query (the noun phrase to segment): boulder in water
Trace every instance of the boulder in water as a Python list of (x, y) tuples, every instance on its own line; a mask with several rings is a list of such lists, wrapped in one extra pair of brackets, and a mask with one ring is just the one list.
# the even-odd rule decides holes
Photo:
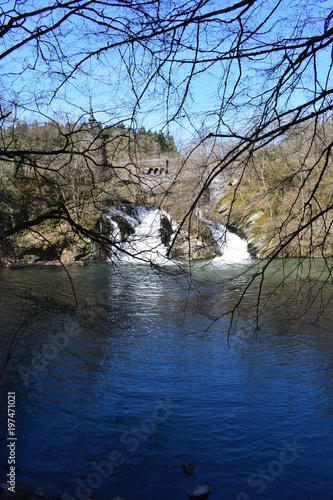
[(183, 471), (189, 476), (192, 475), (195, 470), (195, 465), (191, 463), (183, 463), (182, 466)]
[(187, 494), (191, 500), (206, 500), (212, 490), (211, 486), (205, 485), (201, 485), (193, 489), (187, 491)]

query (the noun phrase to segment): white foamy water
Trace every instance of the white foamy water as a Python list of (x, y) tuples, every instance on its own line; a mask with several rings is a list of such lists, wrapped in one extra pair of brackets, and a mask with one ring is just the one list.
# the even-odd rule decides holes
[(131, 253), (134, 257), (125, 254), (122, 260), (131, 261), (135, 258), (139, 258), (157, 263), (162, 263), (167, 260), (166, 256), (167, 250), (166, 246), (161, 242), (161, 222), (162, 212), (156, 209), (148, 209), (144, 207), (140, 207), (139, 214), (139, 221), (141, 218), (141, 221), (137, 227), (134, 234), (129, 237), (123, 247), (127, 252)]
[[(137, 206), (135, 209), (135, 217), (127, 214), (118, 209), (111, 209), (106, 216), (110, 218), (113, 231), (111, 237), (118, 245), (120, 249), (116, 253), (116, 258), (124, 262), (152, 262), (158, 264), (163, 264), (171, 262), (166, 256), (167, 252), (167, 248), (162, 241), (161, 235), (162, 217), (167, 218), (175, 231), (176, 225), (171, 220), (170, 216), (165, 212), (161, 210), (143, 206)], [(111, 217), (116, 215), (127, 221), (134, 230), (134, 234), (129, 235), (125, 241), (121, 242), (121, 232), (118, 225)]]
[(220, 225), (210, 227), (214, 241), (215, 241), (218, 247), (218, 255), (212, 260), (216, 264), (222, 263), (229, 264), (245, 263), (251, 259), (247, 246), (247, 240), (241, 238), (237, 235), (227, 230), (225, 226), (218, 224)]
[[(112, 231), (110, 239), (118, 247), (118, 251), (114, 249), (114, 256), (112, 260), (116, 259), (123, 262), (141, 262), (161, 264), (165, 264), (175, 262), (174, 260), (167, 258), (168, 247), (164, 244), (162, 235), (163, 229), (162, 219), (167, 220), (171, 226), (174, 235), (177, 228), (177, 225), (165, 211), (147, 206), (141, 206), (131, 205), (126, 208), (122, 209), (112, 207), (103, 215), (110, 220)], [(216, 256), (213, 260), (213, 264), (234, 264), (247, 262), (251, 257), (247, 249), (247, 241), (234, 234), (227, 230), (224, 225), (211, 223), (206, 221), (211, 233), (211, 237), (216, 245)], [(123, 240), (120, 220), (122, 220), (132, 232)]]

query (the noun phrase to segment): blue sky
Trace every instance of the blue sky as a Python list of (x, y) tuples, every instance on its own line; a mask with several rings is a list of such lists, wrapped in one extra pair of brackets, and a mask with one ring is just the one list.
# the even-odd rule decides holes
[[(73, 76), (69, 81), (61, 85), (62, 79), (58, 74), (59, 68), (52, 52), (52, 45), (38, 47), (38, 59), (36, 59), (36, 42), (31, 44), (3, 61), (1, 69), (3, 76), (0, 91), (3, 99), (16, 99), (27, 110), (36, 110), (47, 115), (68, 115), (73, 119), (88, 112), (92, 100), (96, 117), (101, 121), (110, 124), (130, 119), (137, 97), (142, 91), (156, 67), (141, 49), (136, 51), (136, 70), (128, 72), (126, 66), (133, 62), (133, 57), (129, 50), (115, 49), (88, 60)], [(183, 111), (178, 115), (168, 129), (180, 141), (189, 141), (202, 125), (208, 130), (216, 128), (217, 114), (221, 106), (223, 89), (228, 97), (232, 95), (234, 83), (240, 74), (236, 61), (229, 69), (227, 87), (224, 86), (224, 77), (228, 68), (226, 62), (216, 62), (211, 68), (209, 62), (203, 62), (197, 65), (197, 70), (205, 69), (203, 73), (194, 74)], [(136, 110), (135, 126), (167, 132), (166, 119), (173, 117), (186, 87), (186, 79), (191, 70), (191, 64), (182, 62), (193, 57), (193, 50), (183, 47), (174, 61), (165, 64), (157, 78), (153, 78)], [(264, 70), (276, 62), (273, 54), (260, 59), (249, 59), (243, 62), (241, 78), (237, 92), (233, 97), (233, 105), (224, 107), (223, 118), (232, 127), (242, 129), (248, 121), (252, 119), (262, 100), (257, 97), (263, 89), (273, 85), (275, 80), (270, 81)], [(265, 26), (267, 40), (289, 37), (292, 29), (292, 20), (296, 14), (305, 21), (304, 34), (312, 33), (314, 26), (314, 17), (323, 30), (326, 13), (322, 9), (333, 9), (333, 1), (302, 2), (285, 0)], [(86, 37), (73, 25), (65, 25), (62, 31), (63, 35), (62, 42), (65, 54), (70, 58), (63, 60), (63, 68), (67, 71), (77, 58), (80, 51), (93, 50), (106, 41), (96, 33)], [(201, 59), (206, 60), (212, 53), (205, 51), (219, 45), (219, 51), (234, 43), (232, 34), (218, 31), (219, 24), (215, 23), (206, 37), (202, 34), (200, 39)], [(288, 106), (296, 106), (313, 88), (313, 67), (308, 67), (308, 77), (298, 84), (298, 90), (292, 93)], [(277, 1), (268, 0), (254, 4), (253, 18), (245, 21), (249, 26), (264, 18)], [(317, 79), (324, 85), (330, 63), (330, 49), (317, 58)], [(171, 74), (175, 89), (168, 95), (165, 83)], [(221, 6), (221, 2), (211, 1), (206, 8), (211, 9)], [(281, 109), (287, 102), (288, 91), (285, 97), (281, 97), (279, 105)], [(54, 90), (59, 87), (55, 98), (51, 99)], [(129, 74), (136, 80), (133, 86)], [(283, 17), (279, 26), (274, 24)], [(48, 60), (48, 64), (44, 63), (43, 56)], [(22, 116), (28, 116), (26, 110)]]

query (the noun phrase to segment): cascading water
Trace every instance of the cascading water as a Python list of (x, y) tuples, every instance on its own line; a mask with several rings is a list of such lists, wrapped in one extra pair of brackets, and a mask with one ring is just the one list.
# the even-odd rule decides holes
[[(109, 259), (125, 262), (143, 262), (161, 264), (171, 263), (175, 261), (167, 257), (168, 247), (178, 226), (165, 211), (148, 206), (141, 206), (129, 204), (121, 208), (110, 207), (104, 214), (104, 218), (109, 220), (110, 229), (109, 238), (115, 245), (113, 256)], [(207, 221), (207, 226), (211, 232), (211, 237), (216, 246), (216, 256), (213, 260), (214, 264), (231, 264), (247, 262), (250, 258), (246, 241), (230, 231), (226, 230), (225, 226)]]
[(234, 264), (248, 262), (251, 258), (247, 246), (247, 240), (243, 239), (226, 229), (224, 225), (219, 224), (215, 226), (210, 224), (210, 229), (212, 233), (212, 237), (218, 248), (217, 256), (214, 259), (214, 264), (224, 263), (229, 264)]
[[(152, 262), (160, 264), (170, 262), (167, 256), (168, 247), (167, 240), (170, 240), (171, 234), (175, 230), (177, 226), (166, 212), (149, 206), (144, 206), (128, 205), (127, 209), (131, 214), (119, 209), (111, 208), (103, 215), (110, 220), (111, 228), (110, 240), (117, 244), (118, 249), (115, 253), (115, 258), (124, 262)], [(166, 237), (164, 234), (168, 225), (170, 235)], [(123, 225), (123, 232), (121, 227)], [(124, 225), (126, 230), (124, 232)]]

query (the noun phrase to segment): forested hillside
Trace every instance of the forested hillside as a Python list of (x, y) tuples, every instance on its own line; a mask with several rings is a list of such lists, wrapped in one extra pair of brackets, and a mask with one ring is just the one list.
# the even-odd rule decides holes
[[(2, 148), (9, 157), (1, 162), (1, 192), (0, 196), (1, 226), (1, 264), (30, 263), (61, 259), (65, 262), (106, 258), (111, 228), (105, 234), (101, 234), (100, 221), (106, 206), (118, 206), (127, 202), (140, 204), (146, 203), (166, 209), (179, 224), (189, 212), (194, 213), (184, 225), (187, 235), (209, 244), (210, 232), (193, 207), (193, 200), (200, 199), (197, 206), (203, 220), (221, 222), (247, 238), (254, 253), (261, 257), (270, 256), (300, 256), (307, 255), (328, 257), (333, 255), (332, 218), (328, 209), (332, 203), (332, 157), (329, 143), (333, 129), (331, 117), (288, 131), (277, 143), (255, 148), (247, 155), (242, 155), (226, 167), (207, 189), (206, 184), (226, 150), (233, 151), (233, 144), (215, 141), (203, 150), (192, 144), (182, 156), (178, 154), (173, 138), (141, 128), (136, 133), (121, 124), (104, 129), (91, 114), (88, 120), (75, 124), (54, 122), (38, 123), (17, 122), (2, 128)], [(154, 183), (148, 182), (147, 174), (150, 158), (156, 163), (171, 159), (169, 176), (154, 177)], [(92, 236), (100, 250), (91, 254)], [(210, 251), (191, 256), (199, 258), (212, 256)], [(184, 239), (184, 234), (177, 239)]]
[(98, 221), (107, 204), (116, 204), (132, 198), (132, 190), (128, 187), (132, 182), (138, 183), (135, 174), (135, 164), (151, 155), (161, 157), (165, 154), (177, 154), (173, 138), (141, 128), (137, 133), (121, 124), (104, 129), (91, 115), (88, 120), (78, 123), (63, 123), (56, 121), (26, 123), (19, 121), (1, 128), (1, 140), (2, 160), (0, 164), (0, 256), (2, 264), (54, 260), (62, 257), (65, 261), (78, 260), (90, 254), (91, 237), (99, 238)]
[(305, 126), (300, 126), (285, 134), (283, 138), (277, 142), (253, 151), (245, 162), (240, 161), (232, 176), (233, 188), (223, 193), (215, 209), (223, 218), (243, 231), (258, 249), (259, 255), (300, 256), (317, 256), (327, 257), (333, 255), (332, 214), (330, 210), (333, 200), (333, 178), (331, 140), (333, 132), (332, 117), (331, 115), (318, 122), (313, 121)]

